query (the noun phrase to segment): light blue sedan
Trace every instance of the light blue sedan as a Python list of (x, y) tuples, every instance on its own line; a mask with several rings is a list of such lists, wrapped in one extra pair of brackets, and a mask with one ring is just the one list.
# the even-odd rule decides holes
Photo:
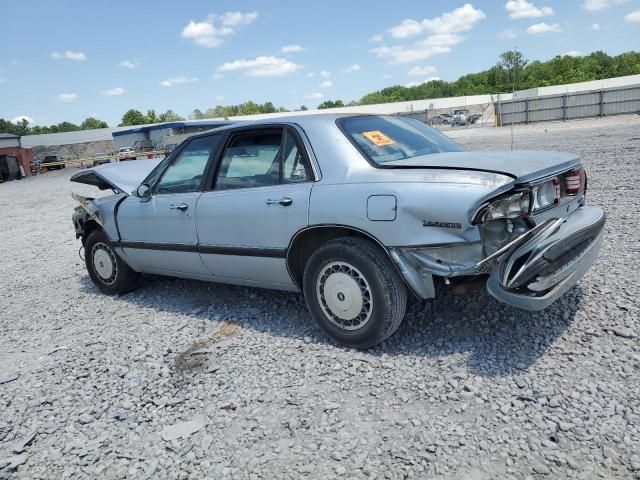
[(75, 174), (71, 180), (113, 190), (113, 195), (92, 199), (80, 197), (73, 218), (77, 237), (82, 239), (88, 273), (97, 287), (106, 294), (123, 294), (134, 288), (143, 272), (215, 282), (302, 292), (311, 313), (325, 332), (339, 343), (359, 348), (370, 348), (393, 334), (403, 320), (408, 294), (425, 300), (435, 296), (434, 280), (465, 290), (480, 285), (501, 302), (529, 310), (544, 309), (577, 283), (596, 258), (600, 248), (605, 217), (601, 208), (586, 206), (586, 174), (578, 157), (567, 153), (524, 151), (502, 152), (466, 152), (441, 133), (416, 120), (394, 116), (309, 114), (254, 122), (235, 123), (188, 138), (162, 161), (146, 160), (101, 166)]

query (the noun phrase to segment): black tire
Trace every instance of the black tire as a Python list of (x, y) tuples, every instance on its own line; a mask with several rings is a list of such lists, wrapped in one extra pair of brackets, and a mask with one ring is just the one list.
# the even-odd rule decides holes
[(311, 314), (325, 332), (337, 342), (343, 345), (360, 349), (370, 348), (381, 343), (395, 332), (401, 323), (405, 314), (407, 295), (404, 283), (385, 252), (371, 241), (356, 237), (343, 237), (325, 243), (310, 257), (305, 266), (303, 282), (303, 289), (306, 302)]
[[(140, 276), (140, 274), (131, 269), (119, 256), (114, 250), (108, 237), (102, 230), (98, 229), (93, 231), (87, 238), (84, 244), (85, 250), (85, 261), (87, 270), (91, 279), (101, 292), (110, 295), (122, 295), (132, 290), (137, 286)], [(95, 260), (101, 262), (99, 266), (94, 265)]]

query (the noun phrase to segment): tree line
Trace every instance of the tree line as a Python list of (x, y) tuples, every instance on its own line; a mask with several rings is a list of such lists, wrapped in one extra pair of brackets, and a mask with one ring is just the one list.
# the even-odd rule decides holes
[[(321, 109), (437, 98), (509, 92), (514, 88), (519, 90), (537, 87), (596, 80), (628, 75), (640, 74), (640, 52), (631, 51), (615, 56), (610, 56), (604, 52), (597, 51), (585, 56), (557, 56), (547, 61), (529, 61), (517, 49), (500, 54), (498, 63), (484, 71), (464, 75), (452, 82), (441, 80), (431, 80), (415, 86), (408, 87), (397, 85), (367, 94), (358, 100), (345, 103), (340, 99), (323, 101), (317, 108)], [(271, 102), (259, 103), (249, 101), (236, 105), (218, 105), (205, 110), (195, 109), (189, 114), (189, 119), (226, 118), (243, 115), (264, 114), (289, 111), (283, 107), (277, 107)], [(79, 125), (67, 122), (49, 126), (30, 126), (26, 120), (16, 123), (0, 118), (0, 133), (11, 133), (22, 135), (65, 132), (107, 127), (107, 123), (91, 117), (86, 119)], [(131, 108), (123, 116), (119, 126), (128, 126), (186, 120), (171, 110), (158, 114), (153, 110), (148, 110), (146, 114)], [(308, 110), (303, 104), (298, 110)]]

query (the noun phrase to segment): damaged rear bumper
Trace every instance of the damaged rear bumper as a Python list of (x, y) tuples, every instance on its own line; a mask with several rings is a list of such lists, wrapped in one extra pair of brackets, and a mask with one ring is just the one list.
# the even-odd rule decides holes
[(501, 256), (498, 266), (492, 272), (487, 284), (487, 291), (498, 300), (513, 306), (528, 310), (540, 310), (547, 307), (574, 286), (595, 261), (601, 248), (605, 221), (605, 214), (601, 208), (584, 206), (578, 209), (566, 219), (547, 221), (546, 226), (525, 241), (515, 244)]
[(516, 307), (528, 310), (540, 310), (545, 308), (574, 286), (595, 261), (601, 248), (605, 215), (601, 208), (581, 206), (566, 218), (551, 218), (539, 224), (493, 254), (478, 262), (482, 255), (482, 244), (476, 243), (426, 248), (389, 248), (390, 254), (407, 284), (418, 297), (426, 299), (435, 297), (433, 276), (452, 278), (488, 276), (487, 291), (498, 300)]

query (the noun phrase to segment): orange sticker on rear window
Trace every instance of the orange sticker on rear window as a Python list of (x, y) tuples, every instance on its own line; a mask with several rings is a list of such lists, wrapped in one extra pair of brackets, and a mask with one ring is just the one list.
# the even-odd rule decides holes
[(362, 132), (362, 134), (377, 146), (381, 147), (395, 144), (395, 141), (394, 141), (383, 133), (380, 131), (376, 130), (374, 131), (370, 131)]

